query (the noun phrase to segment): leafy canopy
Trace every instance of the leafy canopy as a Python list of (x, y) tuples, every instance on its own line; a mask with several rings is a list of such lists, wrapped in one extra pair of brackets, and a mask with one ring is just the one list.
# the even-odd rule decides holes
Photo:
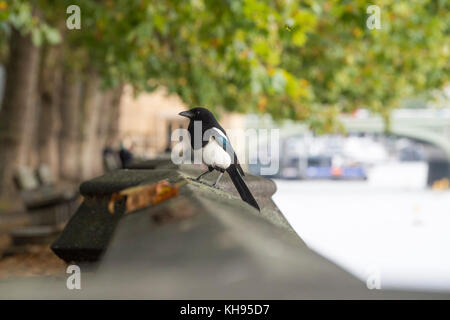
[[(381, 8), (381, 29), (369, 30), (366, 26), (368, 1), (310, 0), (299, 1), (231, 0), (172, 0), (162, 1), (140, 0), (80, 0), (76, 3), (81, 9), (82, 29), (65, 32), (64, 45), (68, 48), (69, 62), (98, 70), (109, 87), (124, 81), (131, 83), (138, 90), (151, 90), (162, 84), (172, 92), (177, 92), (186, 103), (243, 112), (255, 111), (271, 113), (275, 118), (288, 118), (306, 120), (313, 126), (327, 131), (336, 130), (335, 118), (341, 112), (350, 112), (360, 107), (367, 107), (387, 118), (390, 110), (402, 99), (448, 83), (449, 67), (449, 3), (443, 0), (427, 0), (407, 1), (379, 0), (376, 4)], [(31, 33), (36, 44), (58, 42), (57, 24), (68, 18), (65, 9), (72, 1), (41, 0), (34, 3), (34, 10), (27, 0), (0, 1), (0, 25), (3, 33), (9, 25)]]

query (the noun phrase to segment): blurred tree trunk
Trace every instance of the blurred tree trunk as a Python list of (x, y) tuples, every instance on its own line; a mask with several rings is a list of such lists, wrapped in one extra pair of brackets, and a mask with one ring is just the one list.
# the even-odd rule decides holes
[(26, 164), (29, 149), (29, 143), (27, 143), (29, 130), (32, 124), (32, 115), (36, 105), (36, 101), (34, 101), (39, 68), (39, 49), (33, 44), (30, 36), (22, 36), (18, 31), (13, 30), (11, 35), (10, 44), (10, 52), (9, 59), (6, 70), (6, 83), (4, 101), (0, 113), (0, 194), (13, 194), (15, 193), (12, 179), (17, 166)]
[(124, 87), (123, 84), (112, 90), (112, 93), (110, 105), (108, 117), (107, 130), (107, 136), (106, 140), (109, 145), (117, 148), (119, 143), (119, 131), (120, 109), (121, 99), (123, 92)]
[(119, 146), (118, 139), (118, 128), (120, 100), (122, 93), (122, 86), (115, 88), (106, 90), (103, 94), (103, 98), (100, 106), (97, 129), (97, 134), (92, 142), (94, 152), (101, 152), (101, 159), (94, 159), (94, 166), (93, 170), (95, 174), (99, 174), (105, 170), (104, 166), (103, 151), (106, 147), (118, 150)]
[(63, 179), (76, 182), (80, 181), (80, 166), (79, 143), (80, 137), (81, 115), (82, 89), (82, 82), (79, 72), (75, 70), (66, 70), (63, 75), (60, 103), (60, 110), (61, 128), (59, 138), (59, 163), (60, 177)]
[(80, 175), (83, 180), (91, 178), (102, 173), (102, 150), (98, 142), (98, 130), (100, 121), (100, 117), (104, 117), (100, 113), (103, 102), (103, 94), (100, 88), (100, 79), (96, 71), (90, 70), (87, 75), (87, 79), (85, 83), (85, 91), (82, 104), (82, 116), (80, 148), (81, 166)]
[(92, 168), (93, 172), (96, 175), (103, 173), (103, 151), (106, 145), (110, 144), (108, 140), (108, 133), (109, 119), (113, 97), (114, 91), (111, 89), (107, 89), (102, 93), (102, 97), (98, 113), (99, 115), (97, 119), (96, 130), (96, 135), (91, 142), (93, 150), (96, 154), (100, 152), (100, 158), (95, 157), (93, 164), (94, 168)]
[(49, 166), (56, 180), (59, 175), (59, 156), (58, 135), (61, 125), (60, 116), (62, 73), (62, 63), (61, 59), (62, 50), (61, 46), (46, 46), (42, 59), (39, 90), (40, 100), (38, 134), (38, 152), (40, 164), (45, 164)]
[(98, 132), (97, 137), (98, 135), (98, 143), (102, 149), (106, 146), (104, 145), (110, 144), (108, 140), (109, 123), (110, 119), (111, 112), (113, 99), (114, 91), (113, 89), (107, 89), (103, 94), (102, 102), (100, 108), (100, 116), (98, 120), (99, 121), (97, 130)]

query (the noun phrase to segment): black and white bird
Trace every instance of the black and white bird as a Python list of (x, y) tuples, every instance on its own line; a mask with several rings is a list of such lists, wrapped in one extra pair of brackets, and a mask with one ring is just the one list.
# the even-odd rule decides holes
[[(229, 141), (226, 131), (222, 128), (213, 115), (208, 109), (199, 107), (179, 113), (179, 115), (189, 118), (190, 122), (188, 128), (191, 139), (191, 146), (194, 151), (202, 147), (202, 162), (208, 166), (208, 170), (195, 179), (200, 181), (200, 178), (206, 174), (215, 170), (221, 172), (213, 186), (215, 188), (226, 170), (238, 192), (243, 200), (258, 210), (260, 209), (255, 199), (248, 188), (243, 178), (245, 174)], [(201, 122), (201, 131), (196, 132), (195, 125), (197, 121)]]

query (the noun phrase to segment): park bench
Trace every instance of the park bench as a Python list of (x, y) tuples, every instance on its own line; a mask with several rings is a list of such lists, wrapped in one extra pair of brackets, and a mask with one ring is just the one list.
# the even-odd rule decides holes
[[(55, 224), (67, 220), (70, 216), (71, 208), (74, 202), (78, 197), (78, 192), (76, 188), (70, 186), (66, 187), (56, 184), (50, 169), (46, 165), (42, 165), (34, 172), (30, 167), (19, 167), (14, 178), (17, 187), (25, 207), (27, 211), (37, 217), (37, 224)], [(42, 213), (36, 215), (33, 213)]]
[(27, 252), (30, 245), (47, 244), (53, 241), (58, 234), (63, 224), (68, 221), (71, 215), (75, 210), (75, 205), (77, 205), (78, 193), (77, 189), (69, 186), (65, 187), (57, 184), (49, 167), (45, 165), (41, 165), (36, 171), (24, 166), (18, 168), (14, 177), (14, 181), (20, 193), (21, 198), (28, 214), (29, 222), (26, 224), (9, 230), (9, 235), (11, 238), (11, 246), (1, 253), (2, 257), (19, 253)]

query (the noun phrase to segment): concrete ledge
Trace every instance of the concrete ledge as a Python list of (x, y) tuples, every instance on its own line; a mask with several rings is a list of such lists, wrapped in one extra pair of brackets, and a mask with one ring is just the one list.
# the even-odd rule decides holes
[[(246, 180), (262, 205), (261, 213), (238, 198), (225, 178), (220, 191), (189, 179), (198, 175), (201, 170), (181, 166), (176, 169), (132, 169), (117, 171), (82, 184), (81, 191), (85, 200), (52, 247), (55, 253), (66, 261), (76, 261), (82, 268), (82, 290), (75, 292), (65, 289), (65, 279), (36, 278), (27, 280), (1, 283), (0, 298), (16, 298), (103, 299), (107, 298), (162, 299), (198, 299), (289, 299), (296, 298), (319, 299), (351, 299), (448, 298), (448, 295), (420, 293), (368, 290), (365, 284), (337, 266), (310, 250), (292, 230), (282, 215), (270, 199), (275, 189), (273, 182), (249, 175)], [(161, 203), (130, 213), (124, 213), (124, 202), (117, 202), (114, 215), (108, 212), (107, 206), (109, 195), (124, 188), (140, 184), (153, 183), (167, 178), (170, 182), (188, 181), (180, 187), (178, 196)], [(84, 261), (97, 261), (94, 265), (79, 264)], [(211, 175), (207, 181), (211, 182), (215, 178)]]
[[(59, 237), (52, 245), (52, 249), (59, 257), (67, 262), (74, 261), (79, 262), (99, 260), (106, 249), (116, 227), (124, 212), (123, 204), (118, 204), (114, 214), (109, 213), (107, 207), (111, 194), (136, 185), (152, 184), (165, 179), (172, 183), (186, 181), (187, 185), (181, 186), (180, 193), (193, 202), (196, 195), (192, 193), (192, 186), (195, 186), (195, 190), (205, 196), (214, 198), (218, 201), (227, 200), (230, 210), (249, 211), (268, 220), (277, 226), (284, 228), (290, 232), (294, 232), (271, 198), (276, 189), (275, 184), (270, 180), (255, 176), (247, 175), (246, 180), (250, 188), (253, 192), (262, 209), (260, 213), (241, 200), (229, 177), (224, 178), (220, 184), (221, 190), (216, 189), (204, 184), (190, 180), (199, 175), (201, 169), (190, 168), (183, 167), (177, 170), (169, 169), (127, 169), (115, 171), (83, 183), (80, 187), (80, 191), (84, 198), (84, 201)], [(178, 214), (188, 210), (190, 204), (186, 202), (183, 206), (177, 206)], [(169, 203), (177, 203), (177, 199), (169, 199)], [(216, 206), (212, 205), (208, 210), (213, 212)], [(210, 177), (206, 181), (211, 183), (215, 177)], [(158, 205), (154, 209), (159, 210), (163, 207)]]
[[(158, 169), (154, 170), (127, 170), (107, 175), (83, 184), (82, 191), (87, 199), (61, 236), (58, 254), (67, 260), (81, 248), (105, 247), (104, 255), (100, 256), (94, 272), (83, 273), (83, 289), (76, 296), (56, 284), (32, 283), (36, 291), (26, 291), (29, 296), (42, 298), (56, 296), (60, 298), (167, 299), (290, 299), (295, 298), (318, 299), (352, 299), (449, 298), (445, 295), (420, 293), (368, 290), (365, 284), (337, 266), (309, 249), (284, 221), (284, 217), (270, 206), (263, 207), (262, 214), (229, 192), (213, 189), (203, 184), (191, 181), (181, 187), (178, 196), (160, 204), (127, 214), (121, 214), (114, 218), (105, 209), (105, 201), (107, 193), (135, 183), (155, 182), (167, 177), (171, 183), (197, 175), (194, 169), (185, 170), (181, 167), (177, 170)], [(254, 182), (267, 183), (267, 191), (272, 183), (260, 178), (250, 176)], [(89, 227), (91, 218), (95, 222)]]

